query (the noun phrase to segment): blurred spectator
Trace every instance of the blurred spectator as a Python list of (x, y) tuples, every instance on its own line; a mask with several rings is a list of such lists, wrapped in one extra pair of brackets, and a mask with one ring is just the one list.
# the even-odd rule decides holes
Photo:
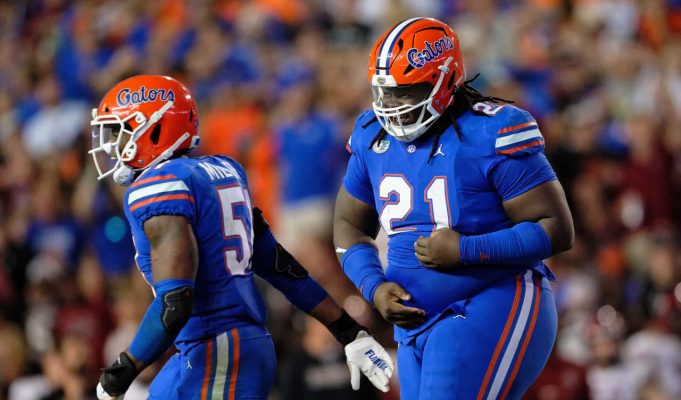
[(39, 82), (36, 88), (36, 95), (40, 107), (39, 111), (27, 121), (23, 133), (23, 139), (27, 150), (32, 158), (37, 158), (66, 149), (73, 144), (76, 138), (80, 133), (89, 115), (89, 106), (82, 101), (62, 100), (60, 85), (53, 75), (45, 75)]
[(612, 306), (603, 306), (598, 312), (587, 333), (592, 352), (593, 361), (587, 372), (587, 381), (589, 386), (591, 399), (602, 400), (619, 399), (623, 400), (632, 399), (638, 399), (645, 384), (644, 377), (634, 366), (623, 362), (621, 358), (621, 346), (625, 328), (623, 318)]
[(42, 374), (23, 378), (15, 382), (10, 389), (10, 400), (83, 400), (96, 399), (95, 390), (97, 369), (93, 367), (93, 350), (78, 334), (66, 334), (61, 340), (56, 349), (48, 352), (42, 358)]
[(34, 186), (31, 198), (31, 212), (25, 234), (25, 245), (34, 257), (51, 258), (68, 270), (74, 270), (79, 259), (82, 243), (82, 229), (67, 208), (67, 194), (55, 175), (46, 172)]
[(29, 362), (27, 348), (23, 333), (19, 326), (11, 324), (2, 324), (0, 321), (0, 399), (5, 399), (9, 388), (12, 383), (23, 375), (28, 372)]
[(281, 177), (280, 181), (281, 203), (279, 214), (279, 232), (277, 236), (284, 246), (290, 249), (293, 254), (298, 254), (309, 239), (321, 238), (329, 240), (331, 235), (331, 220), (333, 212), (333, 203), (340, 181), (340, 173), (347, 158), (344, 149), (344, 140), (339, 131), (339, 124), (334, 116), (323, 113), (315, 106), (316, 86), (310, 77), (300, 77), (298, 81), (287, 83), (280, 98), (287, 99), (282, 102), (279, 110), (281, 118), (274, 126), (276, 136)]
[(572, 400), (576, 399), (585, 400), (590, 400), (588, 385), (586, 379), (586, 369), (578, 364), (576, 364), (562, 358), (555, 349), (554, 349), (543, 371), (534, 383), (525, 394), (523, 398), (529, 400)]

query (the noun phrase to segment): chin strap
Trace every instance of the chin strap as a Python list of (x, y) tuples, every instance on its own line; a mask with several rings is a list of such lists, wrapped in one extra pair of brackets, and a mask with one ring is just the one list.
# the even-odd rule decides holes
[(114, 183), (124, 186), (129, 186), (133, 182), (134, 178), (134, 173), (133, 169), (123, 163), (121, 166), (114, 171), (113, 176)]

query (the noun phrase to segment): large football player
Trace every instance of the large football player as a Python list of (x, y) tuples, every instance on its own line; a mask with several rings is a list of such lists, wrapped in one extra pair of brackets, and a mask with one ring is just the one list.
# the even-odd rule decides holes
[(252, 209), (245, 172), (237, 162), (225, 156), (186, 157), (187, 153), (199, 143), (197, 106), (187, 87), (167, 76), (135, 76), (119, 83), (107, 93), (98, 108), (93, 111), (93, 148), (91, 152), (101, 180), (110, 176), (118, 183), (129, 186), (124, 197), (125, 212), (131, 226), (137, 253), (136, 262), (155, 295), (130, 346), (101, 375), (97, 389), (99, 400), (122, 397), (133, 380), (145, 367), (160, 357), (173, 343), (179, 351), (164, 366), (150, 386), (150, 399), (266, 399), (275, 379), (276, 360), (272, 340), (265, 327), (266, 309), (252, 277), (257, 273), (286, 295), (293, 304), (325, 324), (345, 347), (353, 388), (358, 389), (361, 371), (379, 389), (387, 391), (394, 364), (383, 348), (358, 324), (343, 311), (274, 238), (258, 209)]
[[(373, 108), (359, 116), (347, 147), (352, 155), (337, 199), (334, 223), (334, 238), (344, 271), (386, 320), (395, 324), (401, 399), (519, 399), (541, 371), (551, 351), (557, 333), (556, 308), (548, 281), (555, 278), (542, 260), (571, 247), (574, 235), (572, 220), (563, 191), (543, 151), (544, 141), (536, 122), (530, 114), (498, 98), (482, 96), (465, 81), (465, 69), (457, 36), (449, 26), (431, 18), (413, 18), (394, 25), (374, 44), (367, 73), (373, 93)], [(381, 226), (388, 236), (387, 270), (383, 270), (373, 241)]]

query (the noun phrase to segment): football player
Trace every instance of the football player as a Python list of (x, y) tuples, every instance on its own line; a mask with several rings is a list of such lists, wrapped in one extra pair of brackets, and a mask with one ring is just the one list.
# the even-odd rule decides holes
[[(484, 96), (468, 85), (458, 38), (449, 26), (431, 18), (414, 18), (400, 22), (383, 34), (372, 49), (367, 73), (373, 94), (372, 109), (359, 115), (347, 147), (352, 155), (337, 199), (334, 220), (334, 239), (345, 273), (386, 320), (395, 324), (394, 337), (399, 344), (397, 360), (402, 399), (519, 399), (544, 366), (554, 343), (557, 328), (556, 311), (549, 281), (555, 278), (542, 260), (571, 247), (574, 235), (571, 216), (563, 191), (543, 151), (544, 140), (532, 115), (498, 98)], [(388, 235), (387, 269), (383, 271), (374, 242), (380, 226)]]
[(91, 151), (100, 179), (111, 177), (119, 184), (129, 186), (124, 197), (125, 213), (130, 223), (137, 252), (136, 262), (155, 295), (130, 346), (101, 375), (97, 389), (98, 399), (121, 398), (140, 371), (160, 357), (173, 343), (179, 351), (164, 366), (150, 386), (150, 399), (266, 399), (275, 379), (276, 360), (272, 340), (265, 327), (266, 309), (254, 282), (253, 273), (257, 273), (279, 290), (296, 306), (322, 322), (345, 347), (353, 388), (359, 388), (360, 371), (379, 389), (387, 391), (394, 364), (384, 349), (327, 294), (295, 259), (277, 243), (259, 210), (252, 208), (246, 176), (242, 166), (226, 156), (187, 157), (187, 153), (198, 144), (198, 115), (195, 101), (186, 87), (171, 77), (150, 75), (128, 78), (112, 88), (93, 112), (93, 147)]

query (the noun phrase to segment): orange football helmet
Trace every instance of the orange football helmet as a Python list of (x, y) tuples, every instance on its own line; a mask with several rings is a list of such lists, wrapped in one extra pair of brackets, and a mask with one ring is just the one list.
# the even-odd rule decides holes
[[(465, 81), (465, 69), (457, 35), (449, 26), (440, 21), (430, 18), (413, 18), (398, 23), (383, 34), (372, 49), (368, 68), (368, 77), (372, 86), (373, 98), (372, 106), (380, 123), (389, 134), (402, 141), (412, 141), (422, 135), (437, 119), (453, 101), (454, 91)], [(426, 98), (401, 103), (386, 99), (400, 97), (390, 92), (395, 88), (427, 83)], [(411, 114), (417, 117), (407, 117)]]
[(140, 172), (170, 158), (180, 152), (195, 148), (198, 144), (198, 113), (196, 104), (190, 92), (182, 83), (168, 76), (156, 75), (141, 75), (126, 79), (115, 86), (105, 95), (98, 108), (93, 109), (91, 122), (93, 145), (89, 152), (92, 156), (99, 175), (98, 180), (112, 175), (116, 184), (129, 185)]

